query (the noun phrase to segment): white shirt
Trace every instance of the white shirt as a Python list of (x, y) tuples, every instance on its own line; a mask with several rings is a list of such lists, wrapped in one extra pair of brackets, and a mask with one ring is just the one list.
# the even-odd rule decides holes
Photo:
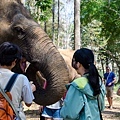
[[(14, 105), (19, 112), (19, 110), (20, 104), (22, 100), (26, 103), (32, 103), (32, 102), (34, 98), (31, 88), (30, 84), (26, 76), (21, 74), (19, 74), (16, 79), (12, 88), (10, 92), (12, 95), (12, 100)], [(4, 89), (9, 80), (14, 73), (14, 72), (11, 71), (11, 70), (3, 68), (0, 68), (0, 83), (3, 88)]]
[(46, 106), (47, 108), (54, 109), (60, 109), (61, 107), (61, 103), (62, 101), (60, 99), (59, 101), (53, 104)]

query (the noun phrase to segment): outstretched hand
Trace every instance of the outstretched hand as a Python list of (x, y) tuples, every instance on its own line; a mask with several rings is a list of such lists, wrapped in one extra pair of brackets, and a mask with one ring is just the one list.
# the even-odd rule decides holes
[(39, 106), (39, 113), (42, 113), (43, 109), (43, 106)]
[(30, 85), (31, 85), (32, 92), (36, 91), (36, 86), (32, 83), (34, 82), (30, 81)]

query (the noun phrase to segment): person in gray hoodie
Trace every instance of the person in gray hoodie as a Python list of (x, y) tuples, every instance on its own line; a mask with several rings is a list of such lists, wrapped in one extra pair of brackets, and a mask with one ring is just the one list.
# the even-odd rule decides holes
[(67, 90), (68, 90), (62, 107), (60, 113), (61, 117), (65, 120), (102, 120), (101, 110), (102, 111), (103, 111), (105, 107), (105, 100), (104, 102), (105, 95), (106, 93), (104, 84), (102, 84), (102, 78), (101, 78), (95, 65), (94, 64), (94, 56), (93, 52), (89, 49), (85, 48), (81, 48), (76, 51), (75, 52), (73, 56), (72, 62), (72, 66), (77, 72), (77, 73), (81, 75), (81, 77), (74, 80), (70, 83), (66, 85)]

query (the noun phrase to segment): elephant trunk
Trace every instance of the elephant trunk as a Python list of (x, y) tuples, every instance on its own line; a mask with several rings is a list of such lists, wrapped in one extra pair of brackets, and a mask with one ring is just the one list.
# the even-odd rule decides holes
[[(44, 31), (39, 27), (35, 27), (32, 29), (28, 30), (27, 36), (29, 36), (29, 38), (26, 38), (26, 42), (24, 43), (27, 44), (26, 52), (25, 50), (27, 60), (31, 63), (26, 72), (27, 77), (34, 82), (37, 87), (37, 89), (34, 93), (35, 99), (34, 101), (38, 104), (43, 105), (49, 105), (56, 102), (57, 101), (61, 98), (62, 98), (66, 90), (65, 85), (69, 80), (69, 75), (67, 66), (63, 58), (60, 54), (56, 47), (55, 47), (50, 39)], [(47, 81), (47, 85), (46, 89), (42, 89), (39, 84), (39, 79), (37, 82), (36, 77), (36, 72), (39, 71), (40, 71), (41, 75), (42, 73), (44, 77)], [(29, 39), (29, 43), (27, 40), (27, 39)]]

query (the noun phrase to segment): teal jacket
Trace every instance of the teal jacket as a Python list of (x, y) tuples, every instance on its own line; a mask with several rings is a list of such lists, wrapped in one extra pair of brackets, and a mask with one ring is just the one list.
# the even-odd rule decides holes
[(75, 79), (73, 82), (68, 85), (67, 86), (68, 91), (67, 92), (65, 100), (64, 98), (64, 103), (62, 108), (61, 109), (60, 113), (64, 120), (100, 120), (100, 115), (98, 107), (98, 102), (97, 97), (98, 97), (99, 98), (99, 102), (100, 110), (103, 111), (105, 106), (105, 102), (104, 100), (106, 92), (105, 93), (105, 88), (104, 84), (101, 84), (101, 94), (98, 96), (93, 96), (93, 91), (89, 84), (88, 83), (88, 79), (85, 77), (82, 77)]

